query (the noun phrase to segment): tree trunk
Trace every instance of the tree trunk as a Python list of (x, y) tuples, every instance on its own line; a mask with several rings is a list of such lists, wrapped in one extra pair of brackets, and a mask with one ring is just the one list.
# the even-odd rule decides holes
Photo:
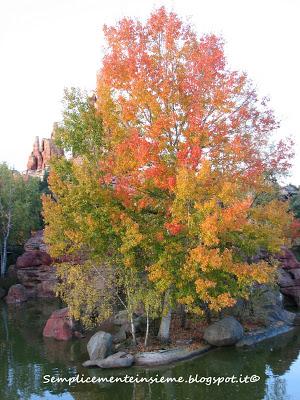
[(135, 346), (137, 344), (136, 341), (135, 329), (133, 317), (133, 313), (131, 313), (130, 316), (131, 329), (132, 335), (132, 341)]
[(3, 238), (2, 254), (1, 261), (1, 277), (3, 277), (6, 271), (7, 257), (7, 247), (8, 239), (10, 234), (11, 226), (12, 215), (12, 211), (13, 210), (9, 209), (8, 216), (7, 224), (6, 228), (6, 232)]
[(159, 330), (158, 335), (159, 340), (163, 343), (168, 343), (170, 340), (170, 329), (172, 310), (170, 304), (170, 294), (168, 289), (165, 294), (163, 309), (163, 313)]
[(181, 305), (180, 316), (181, 324), (181, 328), (185, 329), (186, 327), (187, 314), (185, 308), (185, 306), (183, 305)]
[(148, 343), (149, 331), (149, 308), (147, 308), (146, 311), (146, 330), (144, 343), (144, 347), (147, 347)]
[(2, 250), (1, 263), (1, 277), (3, 277), (4, 276), (6, 271), (7, 257), (7, 238), (5, 237), (3, 242), (3, 246), (1, 250)]

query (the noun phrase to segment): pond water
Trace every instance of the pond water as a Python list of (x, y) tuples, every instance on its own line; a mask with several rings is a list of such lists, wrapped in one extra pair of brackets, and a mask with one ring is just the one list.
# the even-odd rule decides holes
[[(61, 342), (41, 337), (43, 326), (50, 313), (59, 306), (56, 302), (33, 301), (17, 306), (8, 306), (0, 301), (0, 400), (37, 400), (41, 399), (82, 400), (192, 400), (196, 399), (211, 400), (300, 400), (300, 332), (296, 331), (267, 342), (250, 350), (238, 350), (234, 348), (217, 349), (193, 360), (183, 362), (170, 366), (152, 369), (133, 368), (125, 370), (84, 369), (80, 364), (87, 359), (86, 346), (87, 339)], [(93, 384), (43, 383), (43, 376), (47, 375), (67, 378), (76, 376), (78, 373), (80, 377), (125, 377), (125, 375), (153, 378), (168, 377), (189, 379), (190, 375), (194, 377), (231, 377), (232, 375), (245, 377), (255, 375), (261, 378), (255, 383), (231, 383), (216, 385), (210, 385), (202, 383), (158, 383), (154, 384), (144, 383), (127, 384), (123, 383), (99, 383)]]

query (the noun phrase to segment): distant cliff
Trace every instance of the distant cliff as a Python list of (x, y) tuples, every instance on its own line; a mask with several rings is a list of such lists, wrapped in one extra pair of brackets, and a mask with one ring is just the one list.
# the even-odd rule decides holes
[(65, 153), (55, 145), (54, 140), (54, 131), (53, 131), (50, 138), (43, 138), (40, 143), (40, 140), (38, 136), (36, 136), (33, 146), (33, 149), (28, 159), (27, 166), (25, 173), (26, 175), (31, 176), (38, 177), (42, 179), (49, 168), (51, 156), (61, 156)]

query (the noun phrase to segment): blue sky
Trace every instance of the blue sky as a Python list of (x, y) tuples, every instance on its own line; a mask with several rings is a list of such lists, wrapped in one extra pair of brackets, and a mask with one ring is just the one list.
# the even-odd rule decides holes
[(299, 49), (300, 27), (299, 21), (300, 7), (299, 0), (164, 0), (104, 0), (0, 0), (0, 116), (0, 162), (5, 161), (19, 170), (24, 170), (35, 136), (50, 137), (53, 122), (60, 119), (61, 101), (64, 87), (77, 86), (91, 90), (95, 85), (97, 71), (100, 67), (104, 44), (102, 30), (103, 23), (112, 24), (124, 16), (146, 18), (154, 8), (164, 5), (192, 23), (199, 33), (215, 33), (223, 36), (226, 43), (225, 49), (230, 66), (235, 69), (246, 71), (255, 84), (259, 93), (270, 97), (272, 106), (281, 122), (281, 127), (278, 135), (293, 135), (296, 141), (296, 158), (290, 182), (300, 185), (300, 138), (299, 129), (300, 60)]

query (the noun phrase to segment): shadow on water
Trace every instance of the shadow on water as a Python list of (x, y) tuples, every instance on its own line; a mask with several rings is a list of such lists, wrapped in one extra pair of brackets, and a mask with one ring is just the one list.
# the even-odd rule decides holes
[[(296, 400), (300, 399), (300, 335), (297, 330), (248, 350), (240, 350), (233, 348), (217, 349), (199, 358), (166, 367), (151, 369), (132, 368), (124, 370), (83, 369), (80, 364), (87, 359), (86, 347), (87, 339), (60, 342), (42, 337), (42, 330), (46, 320), (52, 311), (59, 307), (55, 301), (33, 301), (17, 306), (8, 306), (4, 303), (0, 303), (0, 400), (74, 399), (81, 400), (188, 400), (201, 399), (208, 400)], [(207, 377), (256, 375), (261, 378), (255, 383), (208, 385), (198, 383), (132, 384), (119, 383), (109, 384), (74, 384), (70, 386), (66, 383), (43, 383), (43, 375), (69, 378), (77, 374), (92, 377), (123, 377), (127, 374), (132, 376), (147, 377), (181, 377), (188, 379), (197, 375)]]

